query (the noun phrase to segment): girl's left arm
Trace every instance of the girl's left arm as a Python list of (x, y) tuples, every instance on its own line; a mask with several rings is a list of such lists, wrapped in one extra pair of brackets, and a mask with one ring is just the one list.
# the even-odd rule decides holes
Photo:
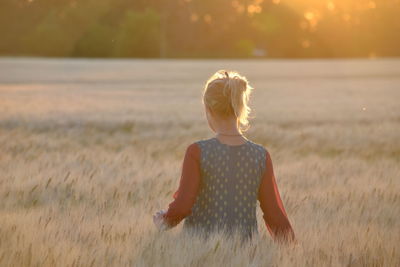
[(297, 242), (293, 229), (290, 223), (281, 198), (276, 181), (272, 162), (271, 157), (268, 151), (266, 153), (266, 169), (259, 189), (258, 198), (261, 208), (263, 212), (263, 217), (268, 230), (272, 236), (274, 240), (279, 241), (292, 241)]
[(167, 212), (162, 215), (163, 218), (168, 227), (167, 229), (171, 228), (175, 226), (181, 222), (184, 218), (191, 214), (193, 206), (196, 200), (200, 185), (201, 178), (200, 169), (200, 147), (195, 143), (193, 143), (187, 147), (182, 166), (182, 170), (181, 177), (178, 189), (173, 195), (174, 200), (169, 204)]

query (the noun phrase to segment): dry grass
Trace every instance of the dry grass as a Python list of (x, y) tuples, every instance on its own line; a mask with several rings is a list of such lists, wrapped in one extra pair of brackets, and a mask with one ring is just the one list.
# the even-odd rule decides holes
[[(154, 61), (85, 61), (22, 59), (0, 59), (0, 266), (295, 266), (400, 266), (400, 106), (400, 60), (352, 61)], [(208, 76), (219, 68), (234, 68), (245, 74), (256, 88), (252, 100), (255, 118), (247, 135), (252, 140), (265, 146), (271, 153), (281, 194), (299, 242), (298, 247), (281, 247), (271, 241), (258, 208), (257, 213), (260, 236), (245, 248), (218, 235), (205, 243), (181, 234), (181, 225), (170, 231), (158, 233), (152, 223), (152, 216), (157, 210), (167, 207), (178, 184), (184, 150), (191, 142), (213, 136), (207, 127), (200, 101), (202, 86)]]

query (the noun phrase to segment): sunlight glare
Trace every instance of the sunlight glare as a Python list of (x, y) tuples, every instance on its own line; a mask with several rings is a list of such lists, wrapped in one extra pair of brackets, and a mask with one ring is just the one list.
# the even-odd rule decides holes
[(373, 9), (377, 8), (376, 7), (376, 3), (374, 1), (370, 1), (368, 4), (368, 8)]
[(212, 22), (212, 18), (210, 14), (206, 14), (205, 16), (204, 14), (204, 21), (209, 24)]
[(328, 0), (327, 5), (328, 10), (333, 11), (335, 8), (335, 3), (334, 5), (333, 1), (329, 1)]
[(305, 13), (304, 12), (304, 17), (308, 20), (310, 21), (314, 19), (315, 17), (315, 13), (311, 12), (313, 11), (309, 11)]
[(250, 5), (248, 6), (248, 10), (247, 10), (250, 15), (254, 14), (255, 13), (259, 13), (263, 10), (262, 9), (260, 5), (257, 5), (253, 4), (255, 5)]
[(199, 18), (197, 14), (193, 13), (192, 13), (190, 18), (192, 22), (197, 22)]

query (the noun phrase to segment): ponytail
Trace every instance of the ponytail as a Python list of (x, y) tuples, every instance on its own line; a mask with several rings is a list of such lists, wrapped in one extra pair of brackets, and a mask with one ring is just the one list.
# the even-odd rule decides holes
[(223, 117), (235, 116), (239, 123), (239, 131), (247, 131), (249, 128), (249, 123), (248, 118), (251, 111), (250, 107), (248, 105), (249, 98), (253, 88), (249, 85), (247, 80), (245, 77), (234, 71), (228, 72), (224, 70), (220, 70), (210, 77), (206, 84), (203, 97), (203, 103), (207, 106), (214, 112), (220, 116)]

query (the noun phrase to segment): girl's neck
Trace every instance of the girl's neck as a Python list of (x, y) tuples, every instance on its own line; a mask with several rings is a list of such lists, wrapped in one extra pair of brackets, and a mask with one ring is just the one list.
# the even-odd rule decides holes
[(219, 123), (215, 128), (214, 130), (216, 135), (215, 137), (222, 143), (229, 145), (239, 145), (244, 144), (247, 140), (242, 134), (238, 127), (237, 120), (235, 125), (235, 121), (227, 121), (225, 122)]
[(228, 136), (229, 135), (241, 135), (241, 132), (238, 127), (238, 121), (236, 120), (219, 120), (214, 127), (214, 131), (217, 133), (219, 133), (222, 135)]
[(241, 135), (239, 136), (226, 136), (220, 135), (217, 133), (215, 137), (215, 138), (219, 140), (220, 142), (221, 143), (229, 145), (241, 145), (247, 142), (248, 139)]

